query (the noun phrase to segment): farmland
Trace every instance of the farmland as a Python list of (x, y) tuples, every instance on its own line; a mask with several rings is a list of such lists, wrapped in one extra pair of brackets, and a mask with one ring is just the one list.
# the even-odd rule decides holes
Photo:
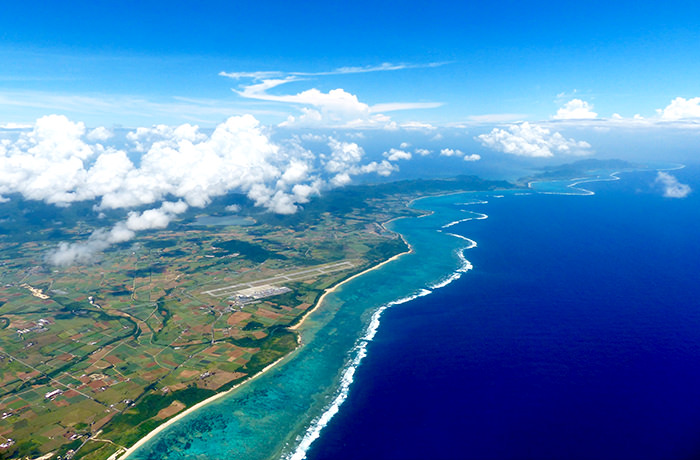
[[(87, 212), (57, 219), (54, 208), (36, 202), (19, 209), (15, 201), (1, 204), (9, 218), (0, 223), (0, 442), (0, 454), (10, 458), (35, 457), (52, 452), (56, 458), (105, 459), (121, 448), (128, 447), (164, 421), (192, 405), (249, 378), (299, 345), (297, 332), (288, 328), (300, 321), (326, 288), (407, 248), (403, 240), (380, 225), (391, 218), (418, 214), (405, 206), (416, 190), (390, 194), (367, 188), (310, 202), (306, 210), (291, 216), (278, 216), (244, 207), (239, 211), (245, 218), (228, 219), (224, 210), (228, 202), (213, 203), (206, 214), (185, 214), (166, 229), (139, 233), (134, 240), (108, 248), (91, 263), (57, 267), (46, 263), (46, 256), (60, 241), (83, 242), (93, 230), (107, 226), (117, 218), (96, 219)], [(453, 188), (455, 183), (446, 183), (443, 188)]]

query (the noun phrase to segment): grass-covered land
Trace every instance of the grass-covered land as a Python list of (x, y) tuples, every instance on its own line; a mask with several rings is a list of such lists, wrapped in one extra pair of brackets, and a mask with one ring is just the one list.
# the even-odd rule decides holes
[[(405, 206), (410, 199), (426, 194), (505, 187), (509, 184), (483, 181), (470, 176), (448, 180), (412, 181), (334, 190), (308, 204), (303, 211), (287, 217), (262, 212), (239, 196), (222, 197), (205, 210), (209, 216), (226, 217), (226, 205), (241, 204), (242, 225), (228, 225), (229, 218), (201, 220), (202, 210), (193, 210), (164, 230), (142, 232), (132, 241), (111, 247), (90, 264), (57, 267), (46, 264), (46, 255), (61, 241), (84, 242), (95, 229), (107, 228), (125, 216), (115, 212), (98, 219), (87, 204), (62, 209), (15, 198), (0, 205), (0, 242), (0, 444), (15, 441), (0, 452), (6, 458), (36, 457), (51, 452), (64, 458), (105, 459), (122, 447), (128, 447), (160, 424), (193, 405), (248, 378), (297, 347), (297, 334), (288, 327), (299, 322), (327, 287), (407, 249), (403, 241), (380, 224), (393, 218), (418, 214)], [(235, 301), (233, 292), (261, 281), (289, 289), (274, 296)], [(289, 276), (283, 283), (279, 275)]]

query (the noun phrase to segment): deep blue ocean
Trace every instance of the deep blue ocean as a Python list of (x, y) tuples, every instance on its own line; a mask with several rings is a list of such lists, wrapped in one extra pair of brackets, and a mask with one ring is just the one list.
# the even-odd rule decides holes
[(608, 171), (600, 171), (602, 181), (579, 184), (593, 193), (568, 187), (568, 181), (535, 184), (531, 190), (466, 193), (419, 199), (412, 206), (431, 212), (422, 217), (397, 220), (387, 225), (409, 241), (414, 251), (339, 286), (300, 328), (302, 346), (272, 369), (165, 429), (131, 456), (128, 460), (335, 459), (653, 460), (700, 459), (700, 167), (689, 167), (669, 172), (695, 190), (685, 199), (663, 197), (656, 171), (625, 172), (612, 181)]
[(700, 168), (691, 167), (671, 172), (696, 191), (684, 199), (664, 198), (655, 179), (656, 172), (622, 173), (621, 180), (581, 184), (596, 195), (583, 196), (506, 194), (469, 209), (487, 214), (489, 219), (468, 221), (450, 227), (450, 231), (477, 241), (478, 246), (464, 253), (475, 268), (440, 290), (384, 311), (379, 329), (355, 375), (348, 398), (306, 454), (308, 459), (691, 459), (700, 457)]

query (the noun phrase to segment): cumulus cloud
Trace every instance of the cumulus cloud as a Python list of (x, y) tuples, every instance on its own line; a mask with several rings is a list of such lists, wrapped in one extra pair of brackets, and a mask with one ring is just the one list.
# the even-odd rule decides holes
[(416, 150), (415, 148), (415, 153), (422, 156), (426, 156), (431, 154), (432, 152), (431, 150), (422, 148), (417, 148)]
[(374, 161), (363, 165), (360, 164), (365, 154), (364, 150), (357, 144), (353, 142), (343, 142), (339, 141), (334, 138), (329, 138), (328, 144), (331, 149), (331, 154), (322, 158), (325, 170), (330, 173), (334, 174), (330, 181), (332, 186), (343, 186), (349, 184), (352, 180), (352, 176), (362, 174), (375, 173), (381, 176), (388, 176), (393, 172), (398, 170), (398, 166), (394, 165), (386, 160), (379, 162)]
[(566, 120), (575, 119), (591, 119), (596, 118), (598, 114), (592, 111), (593, 107), (587, 102), (580, 99), (572, 99), (557, 111), (557, 114), (552, 118)]
[(444, 148), (440, 150), (440, 155), (450, 157), (454, 156), (461, 157), (465, 153), (458, 149), (446, 148)]
[(314, 88), (292, 95), (273, 95), (265, 92), (269, 89), (287, 82), (286, 80), (275, 80), (273, 85), (273, 81), (269, 81), (265, 84), (252, 85), (237, 93), (244, 97), (262, 100), (300, 104), (312, 106), (316, 109), (306, 108), (300, 117), (291, 116), (281, 126), (287, 126), (303, 124), (314, 124), (318, 122), (325, 121), (335, 124), (349, 124), (353, 123), (379, 121), (380, 117), (371, 115), (370, 108), (367, 104), (360, 102), (357, 96), (350, 93), (341, 88), (331, 90), (326, 93)]
[(663, 196), (670, 198), (684, 198), (690, 194), (692, 190), (689, 185), (680, 183), (676, 177), (668, 173), (659, 171), (656, 177), (655, 183), (661, 186), (663, 190)]
[(467, 155), (462, 151), (458, 149), (446, 148), (440, 150), (440, 156), (453, 157), (459, 157), (457, 158), (463, 157), (464, 161), (472, 162), (480, 160), (481, 156), (477, 154), (473, 154)]
[(506, 129), (494, 128), (490, 133), (479, 135), (477, 138), (483, 145), (497, 151), (520, 156), (533, 157), (551, 157), (556, 154), (573, 155), (585, 155), (591, 153), (591, 145), (584, 141), (564, 138), (559, 132), (552, 132), (547, 128), (534, 124), (524, 123), (509, 125)]
[(374, 161), (364, 165), (354, 170), (362, 174), (375, 173), (381, 176), (388, 176), (392, 173), (399, 170), (398, 166), (393, 164), (386, 160), (382, 160), (381, 162)]
[(88, 137), (84, 124), (72, 122), (65, 117), (52, 115), (39, 119), (31, 132), (22, 134), (16, 142), (4, 143), (0, 158), (0, 195), (19, 192), (26, 198), (62, 205), (77, 201), (96, 199), (100, 209), (129, 208), (156, 203), (170, 196), (180, 198), (190, 206), (205, 206), (214, 197), (233, 191), (250, 194), (254, 186), (264, 184), (269, 195), (263, 199), (258, 193), (256, 202), (271, 209), (282, 199), (283, 195), (272, 201), (274, 194), (286, 194), (297, 183), (310, 179), (310, 166), (303, 163), (306, 159), (290, 159), (288, 153), (270, 140), (256, 119), (251, 116), (231, 117), (217, 127), (211, 135), (202, 134), (196, 126), (187, 124), (176, 127), (159, 125), (152, 128), (140, 128), (128, 134), (127, 138), (134, 144), (134, 150), (142, 153), (139, 165), (134, 165), (125, 151), (87, 143)]
[[(350, 183), (355, 175), (366, 174), (389, 175), (399, 168), (387, 160), (364, 163), (364, 151), (358, 144), (325, 137), (331, 153), (318, 155), (303, 148), (298, 136), (281, 144), (272, 141), (266, 129), (251, 115), (232, 117), (220, 124), (209, 134), (202, 133), (197, 126), (189, 124), (177, 126), (158, 125), (148, 128), (137, 128), (126, 135), (129, 151), (103, 145), (113, 134), (104, 127), (88, 131), (83, 123), (70, 121), (66, 116), (50, 115), (39, 119), (30, 129), (0, 141), (0, 201), (6, 201), (8, 195), (19, 194), (30, 200), (39, 200), (60, 206), (67, 206), (76, 201), (94, 200), (96, 211), (111, 209), (131, 209), (159, 205), (141, 213), (129, 212), (126, 219), (108, 230), (97, 230), (83, 243), (62, 244), (47, 260), (58, 265), (92, 260), (94, 254), (115, 243), (130, 240), (137, 231), (166, 227), (174, 217), (190, 207), (204, 207), (215, 197), (232, 192), (244, 193), (255, 205), (280, 214), (290, 214), (326, 188)], [(132, 160), (134, 152), (139, 154), (138, 161)]]
[(104, 127), (98, 127), (91, 130), (86, 136), (88, 140), (93, 141), (106, 141), (114, 136), (111, 131)]
[(390, 161), (409, 160), (413, 157), (411, 153), (401, 149), (391, 148), (388, 152), (384, 152), (384, 156)]
[(667, 120), (672, 121), (690, 118), (700, 118), (700, 97), (690, 98), (692, 99), (686, 99), (682, 97), (677, 97), (671, 101), (671, 102), (666, 108), (657, 110), (657, 112), (660, 116), (662, 120)]

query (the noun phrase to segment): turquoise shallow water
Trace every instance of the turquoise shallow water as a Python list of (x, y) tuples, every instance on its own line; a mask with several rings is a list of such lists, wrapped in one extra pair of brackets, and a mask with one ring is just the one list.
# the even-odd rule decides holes
[(487, 217), (488, 201), (498, 200), (504, 195), (544, 193), (587, 195), (586, 180), (619, 180), (608, 172), (600, 171), (571, 185), (572, 181), (533, 182), (530, 190), (463, 193), (419, 199), (412, 206), (432, 213), (423, 217), (400, 219), (389, 224), (389, 228), (403, 235), (412, 247), (412, 252), (348, 282), (326, 297), (323, 305), (307, 319), (302, 334), (302, 346), (268, 372), (192, 414), (165, 430), (133, 454), (131, 459), (261, 459), (276, 458), (301, 459), (345, 399), (357, 368), (379, 325), (381, 313), (387, 308), (401, 308), (401, 304), (446, 286), (470, 269), (469, 250), (477, 246), (477, 242), (453, 232), (462, 222), (471, 221), (476, 226)]
[(473, 241), (449, 234), (449, 228), (444, 226), (457, 221), (487, 218), (479, 212), (490, 195), (470, 193), (422, 199), (414, 203), (414, 207), (434, 211), (429, 215), (419, 218), (400, 219), (388, 225), (391, 229), (402, 234), (413, 248), (413, 252), (348, 282), (326, 297), (323, 306), (308, 318), (302, 334), (302, 346), (281, 363), (263, 375), (169, 427), (133, 454), (130, 459), (236, 459), (265, 459), (278, 456), (293, 458), (304, 455), (298, 444), (308, 445), (345, 397), (354, 370), (364, 355), (367, 341), (371, 340), (378, 324), (378, 312), (389, 306), (400, 309), (400, 303), (417, 296), (423, 295), (459, 276), (471, 266), (461, 254), (474, 245)]
[[(619, 180), (578, 184), (596, 193), (583, 196), (537, 193), (492, 199), (480, 207), (490, 218), (453, 225), (449, 231), (476, 239), (479, 247), (466, 252), (475, 269), (450, 285), (384, 313), (376, 338), (367, 346), (367, 356), (358, 368), (346, 401), (307, 452), (308, 460), (380, 459), (565, 460), (647, 460), (700, 458), (700, 365), (700, 285), (697, 278), (700, 271), (700, 168), (696, 166), (671, 172), (681, 182), (694, 190), (686, 198), (670, 198), (656, 171), (622, 173)], [(551, 184), (537, 190), (550, 192)]]

